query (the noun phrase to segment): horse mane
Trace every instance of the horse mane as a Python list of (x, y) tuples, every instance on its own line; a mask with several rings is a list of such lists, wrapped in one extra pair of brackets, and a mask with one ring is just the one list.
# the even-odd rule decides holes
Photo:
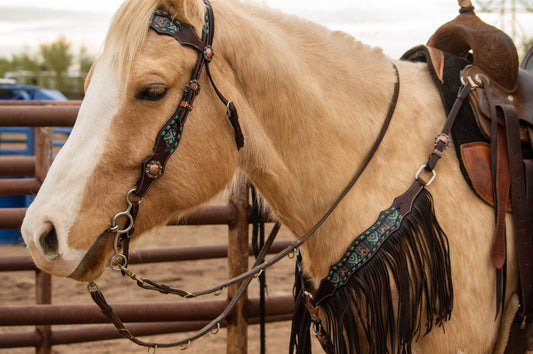
[(111, 24), (105, 39), (103, 47), (103, 51), (110, 55), (112, 65), (118, 68), (119, 79), (126, 78), (131, 68), (135, 55), (140, 52), (147, 36), (150, 22), (153, 14), (159, 5), (159, 0), (130, 0), (123, 3), (112, 19)]

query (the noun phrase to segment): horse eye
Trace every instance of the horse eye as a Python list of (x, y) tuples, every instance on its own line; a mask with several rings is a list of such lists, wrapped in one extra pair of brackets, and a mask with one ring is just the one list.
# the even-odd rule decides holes
[(168, 89), (165, 85), (159, 84), (155, 84), (146, 87), (139, 91), (136, 95), (136, 99), (155, 101), (162, 99), (166, 94), (168, 90)]

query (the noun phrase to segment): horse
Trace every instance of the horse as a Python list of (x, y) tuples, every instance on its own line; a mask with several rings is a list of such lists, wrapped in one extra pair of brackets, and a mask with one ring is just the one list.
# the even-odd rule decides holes
[[(245, 144), (240, 150), (235, 147), (234, 130), (224, 117), (225, 109), (205, 74), (198, 79), (202, 89), (184, 127), (179, 147), (168, 161), (164, 174), (143, 198), (135, 223), (135, 238), (202, 204), (243, 175), (252, 181), (278, 220), (296, 235), (304, 235), (328, 209), (366, 157), (383, 124), (398, 79), (401, 87), (395, 110), (381, 145), (361, 176), (327, 220), (301, 248), (305, 273), (316, 287), (358, 234), (375, 221), (377, 215), (412, 184), (414, 175), (433, 148), (433, 138), (446, 119), (440, 96), (424, 64), (393, 60), (380, 49), (367, 46), (348, 35), (260, 5), (234, 0), (213, 0), (212, 7), (217, 19), (213, 48), (216, 53), (209, 67), (220, 89), (238, 108)], [(124, 197), (139, 178), (139, 166), (153, 146), (153, 139), (176, 109), (197, 57), (196, 51), (148, 28), (155, 10), (166, 9), (178, 22), (189, 24), (199, 36), (204, 25), (205, 4), (200, 0), (127, 0), (114, 16), (102, 49), (85, 82), (86, 93), (71, 135), (55, 159), (34, 202), (28, 208), (22, 227), (23, 237), (37, 266), (47, 273), (80, 281), (92, 281), (101, 275), (113, 250), (113, 237), (109, 231), (110, 219), (126, 206)], [(437, 180), (429, 187), (439, 222), (448, 237), (452, 280), (454, 287), (453, 313), (443, 329), (434, 329), (411, 344), (413, 353), (483, 353), (502, 350), (499, 339), (502, 311), (495, 317), (495, 270), (489, 257), (493, 230), (493, 210), (473, 193), (463, 179), (455, 154), (447, 153), (439, 163)], [(508, 303), (517, 291), (517, 267), (513, 237), (508, 237), (506, 299)]]

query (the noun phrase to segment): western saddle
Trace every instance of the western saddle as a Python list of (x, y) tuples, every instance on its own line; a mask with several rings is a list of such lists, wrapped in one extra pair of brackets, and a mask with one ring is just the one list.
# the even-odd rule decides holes
[[(459, 0), (460, 14), (455, 19), (439, 28), (429, 41), (427, 45), (435, 71), (442, 76), (444, 51), (473, 62), (462, 70), (462, 80), (469, 80), (473, 88), (469, 100), (479, 129), (489, 143), (477, 142), (460, 146), (463, 163), (476, 194), (495, 208), (495, 232), (491, 255), (492, 260), (500, 275), (505, 272), (506, 252), (505, 212), (512, 212), (513, 225), (520, 276), (520, 307), (517, 314), (523, 328), (533, 315), (533, 70), (533, 47), (529, 51), (520, 66), (516, 48), (511, 39), (500, 30), (481, 21), (474, 13), (474, 9), (469, 0)], [(503, 301), (504, 284), (499, 286), (499, 301)], [(533, 338), (529, 338), (530, 350), (533, 350)], [(533, 328), (528, 331), (532, 337)]]

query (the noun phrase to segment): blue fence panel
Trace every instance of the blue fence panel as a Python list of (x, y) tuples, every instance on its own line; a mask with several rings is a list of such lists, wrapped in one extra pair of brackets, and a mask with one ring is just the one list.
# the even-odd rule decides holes
[[(33, 128), (25, 127), (0, 127), (0, 155), (16, 155), (35, 156), (35, 132)], [(12, 85), (0, 85), (0, 100), (68, 100), (59, 91), (42, 89), (34, 86)], [(36, 196), (31, 195), (23, 196), (0, 196), (0, 208), (17, 208), (28, 207)], [(23, 242), (21, 236), (20, 230), (16, 229), (12, 230), (0, 230), (0, 244), (15, 243), (19, 243)], [(64, 135), (64, 139), (53, 141), (53, 146), (62, 147), (72, 128), (53, 128), (54, 134), (59, 134)], [(22, 178), (28, 176), (16, 176)]]

